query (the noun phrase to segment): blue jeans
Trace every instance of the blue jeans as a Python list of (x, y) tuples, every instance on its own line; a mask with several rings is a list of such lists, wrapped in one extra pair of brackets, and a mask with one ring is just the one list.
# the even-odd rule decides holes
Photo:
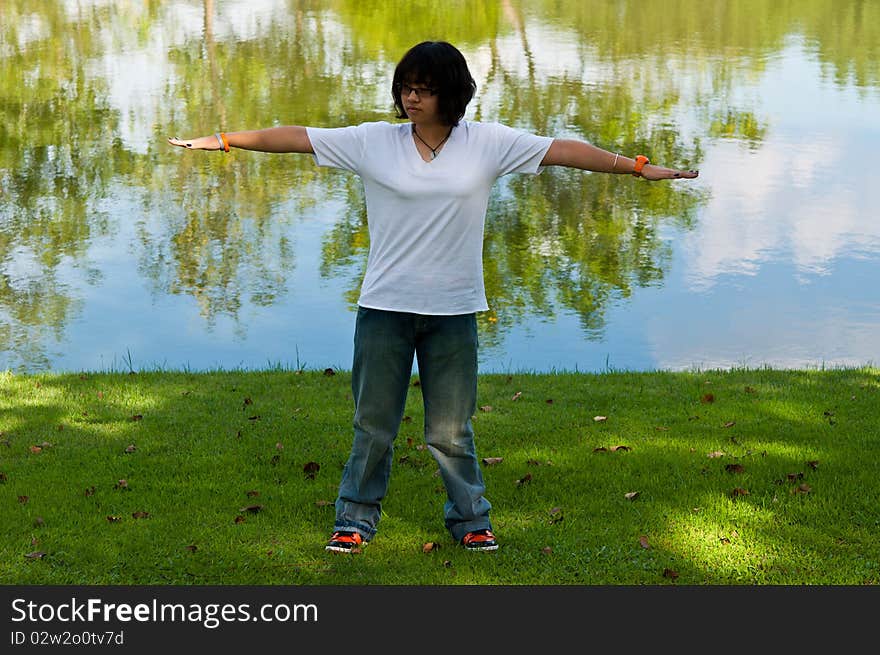
[(412, 371), (413, 355), (417, 357), (420, 385), (424, 404), (426, 445), (438, 464), (447, 494), (444, 510), (445, 525), (456, 541), (472, 530), (491, 529), (489, 518), (490, 503), (483, 496), (485, 487), (475, 450), (471, 419), (476, 409), (478, 340), (475, 314), (440, 316), (385, 311), (359, 307), (355, 329), (352, 386), (355, 408), (353, 445), (339, 485), (334, 530), (358, 531), (368, 542), (374, 535), (381, 513), (381, 503), (387, 491), (393, 458), (393, 444), (403, 417)]

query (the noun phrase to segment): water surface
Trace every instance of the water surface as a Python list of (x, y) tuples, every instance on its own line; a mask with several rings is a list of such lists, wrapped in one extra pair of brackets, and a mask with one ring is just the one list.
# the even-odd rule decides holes
[(876, 364), (880, 339), (880, 197), (873, 164), (880, 141), (880, 3), (822, 0), (677, 3), (558, 1), (448, 2), (247, 0), (114, 2), (16, 0), (0, 6), (0, 367), (20, 371), (291, 366), (349, 368), (356, 299), (369, 245), (360, 181), (349, 174), (318, 168), (307, 155), (191, 153), (167, 146), (164, 138), (287, 124), (334, 126), (393, 118), (389, 87), (394, 64), (408, 47), (424, 39), (449, 39), (465, 53), (479, 88), (465, 118), (505, 123), (541, 134), (582, 139), (624, 154), (647, 153), (655, 162), (702, 171), (698, 180), (663, 183), (553, 168), (537, 176), (509, 176), (496, 184), (487, 219), (484, 260), (490, 311), (479, 314), (482, 371), (639, 370), (750, 366), (799, 367)]

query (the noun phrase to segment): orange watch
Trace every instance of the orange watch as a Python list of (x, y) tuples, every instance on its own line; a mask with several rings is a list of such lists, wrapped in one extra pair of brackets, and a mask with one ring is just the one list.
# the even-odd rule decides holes
[(644, 166), (649, 163), (649, 159), (643, 155), (637, 155), (635, 159), (635, 164), (634, 169), (632, 174), (637, 177), (642, 177), (641, 172)]

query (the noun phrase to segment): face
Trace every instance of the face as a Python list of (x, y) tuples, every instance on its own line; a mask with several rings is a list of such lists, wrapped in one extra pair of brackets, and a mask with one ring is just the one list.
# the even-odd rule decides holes
[(414, 122), (431, 122), (437, 120), (438, 98), (437, 92), (426, 83), (410, 81), (402, 84), (400, 92), (401, 102), (408, 117)]

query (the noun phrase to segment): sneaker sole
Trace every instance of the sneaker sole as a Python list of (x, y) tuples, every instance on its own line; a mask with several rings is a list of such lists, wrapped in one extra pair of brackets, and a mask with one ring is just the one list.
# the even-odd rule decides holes
[(498, 543), (494, 545), (475, 547), (465, 547), (465, 550), (470, 551), (494, 551), (499, 549)]

